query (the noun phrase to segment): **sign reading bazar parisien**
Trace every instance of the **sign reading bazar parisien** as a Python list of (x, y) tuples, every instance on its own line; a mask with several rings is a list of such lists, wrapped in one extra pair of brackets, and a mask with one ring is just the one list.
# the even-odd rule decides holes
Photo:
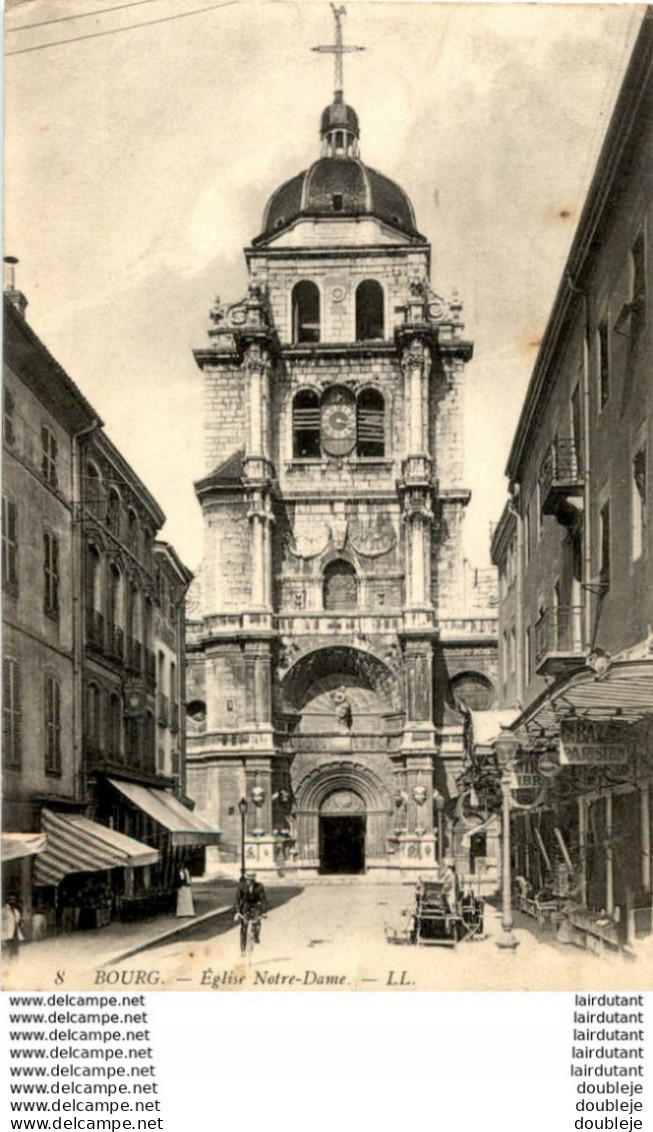
[(629, 746), (627, 736), (627, 723), (619, 721), (599, 721), (572, 717), (560, 721), (560, 760), (562, 764), (598, 765), (627, 762), (629, 753)]

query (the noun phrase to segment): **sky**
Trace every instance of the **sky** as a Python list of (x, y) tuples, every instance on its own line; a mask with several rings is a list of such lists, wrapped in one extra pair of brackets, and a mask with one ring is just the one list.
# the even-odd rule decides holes
[[(192, 483), (204, 474), (202, 378), (191, 351), (207, 344), (208, 313), (216, 295), (233, 302), (245, 291), (246, 273), (242, 249), (260, 232), (264, 205), (275, 188), (319, 157), (319, 118), (333, 90), (333, 59), (311, 52), (312, 45), (333, 43), (333, 19), (327, 3), (245, 0), (42, 0), (17, 0), (5, 16), (5, 253), (18, 256), (17, 283), (29, 299), (28, 322), (97, 409), (110, 436), (160, 503), (168, 518), (163, 533), (193, 570), (202, 560), (202, 522)], [(465, 553), (479, 567), (489, 563), (489, 525), (498, 519), (506, 499), (505, 462), (539, 345), (643, 10), (642, 5), (396, 3), (361, 0), (347, 4), (344, 39), (367, 49), (345, 58), (345, 98), (360, 114), (362, 160), (400, 183), (414, 203), (418, 227), (433, 246), (432, 286), (446, 298), (457, 287), (475, 352), (465, 377), (466, 478), (473, 495), (465, 519)]]

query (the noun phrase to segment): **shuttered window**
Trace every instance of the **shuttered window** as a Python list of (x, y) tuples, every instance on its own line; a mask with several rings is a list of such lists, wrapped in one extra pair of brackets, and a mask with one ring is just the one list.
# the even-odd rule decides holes
[(13, 659), (5, 657), (3, 661), (3, 762), (6, 767), (15, 769), (21, 767), (22, 751), (22, 717), (21, 694), (21, 673), (18, 663)]
[(292, 300), (293, 342), (299, 343), (320, 342), (320, 293), (316, 284), (310, 281), (301, 281), (293, 289)]
[(320, 406), (318, 394), (311, 390), (301, 390), (295, 397), (293, 404), (293, 457), (298, 458), (320, 458)]
[(120, 698), (117, 694), (113, 693), (110, 698), (109, 725), (109, 735), (110, 753), (114, 756), (120, 758), (122, 754), (122, 704)]
[(383, 397), (377, 390), (363, 390), (358, 399), (357, 406), (357, 456), (362, 457), (383, 457), (385, 453), (385, 417)]
[(381, 284), (374, 280), (365, 280), (358, 287), (356, 291), (356, 340), (361, 341), (377, 339), (384, 339), (384, 293)]
[(2, 502), (2, 563), (3, 589), (16, 596), (18, 592), (18, 522), (17, 507), (14, 501), (3, 495)]
[(45, 772), (50, 775), (61, 775), (61, 703), (60, 684), (55, 676), (46, 673), (45, 682)]
[(46, 531), (43, 536), (44, 558), (44, 612), (50, 617), (57, 618), (59, 613), (59, 541), (52, 533)]
[(15, 399), (13, 394), (6, 386), (3, 392), (3, 438), (5, 443), (9, 446), (13, 446), (16, 440), (15, 427)]
[(41, 431), (42, 447), (42, 461), (41, 468), (42, 474), (47, 483), (54, 487), (58, 486), (58, 473), (57, 469), (58, 447), (56, 439), (47, 427), (42, 427)]
[(323, 592), (323, 604), (325, 610), (340, 610), (353, 608), (357, 607), (357, 582), (355, 570), (349, 563), (343, 560), (337, 560), (328, 564), (324, 571)]

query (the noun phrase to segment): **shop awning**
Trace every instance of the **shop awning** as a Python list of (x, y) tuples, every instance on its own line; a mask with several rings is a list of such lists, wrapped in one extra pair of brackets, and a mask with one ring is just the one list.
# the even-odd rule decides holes
[(37, 885), (57, 885), (63, 877), (72, 873), (101, 871), (118, 867), (134, 867), (157, 863), (159, 856), (158, 851), (108, 827), (99, 824), (79, 814), (60, 814), (44, 809), (42, 813), (42, 821), (47, 843), (45, 849), (37, 858), (35, 864), (35, 881)]
[(134, 783), (110, 778), (109, 783), (134, 805), (146, 813), (157, 823), (171, 834), (171, 843), (175, 846), (211, 845), (218, 844), (221, 836), (219, 831), (213, 828), (200, 817), (187, 808), (173, 795), (163, 790)]
[(538, 739), (545, 743), (558, 735), (560, 718), (566, 715), (577, 715), (592, 720), (621, 720), (633, 724), (653, 714), (653, 660), (614, 661), (605, 674), (598, 677), (592, 672), (586, 670), (567, 677), (558, 685), (548, 689), (521, 714), (512, 728), (537, 744)]
[(43, 852), (46, 846), (46, 839), (43, 833), (27, 833), (3, 832), (1, 838), (1, 846), (2, 862), (5, 863), (10, 861), (35, 855)]

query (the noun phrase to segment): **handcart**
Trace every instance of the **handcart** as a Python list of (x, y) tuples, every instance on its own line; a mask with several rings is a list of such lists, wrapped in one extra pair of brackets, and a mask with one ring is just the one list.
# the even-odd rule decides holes
[(446, 891), (446, 882), (421, 878), (417, 883), (413, 908), (404, 910), (404, 924), (398, 929), (386, 928), (387, 941), (396, 944), (404, 943), (419, 946), (425, 945), (455, 947), (457, 943), (484, 939), (484, 901), (472, 893), (458, 897), (454, 891)]

